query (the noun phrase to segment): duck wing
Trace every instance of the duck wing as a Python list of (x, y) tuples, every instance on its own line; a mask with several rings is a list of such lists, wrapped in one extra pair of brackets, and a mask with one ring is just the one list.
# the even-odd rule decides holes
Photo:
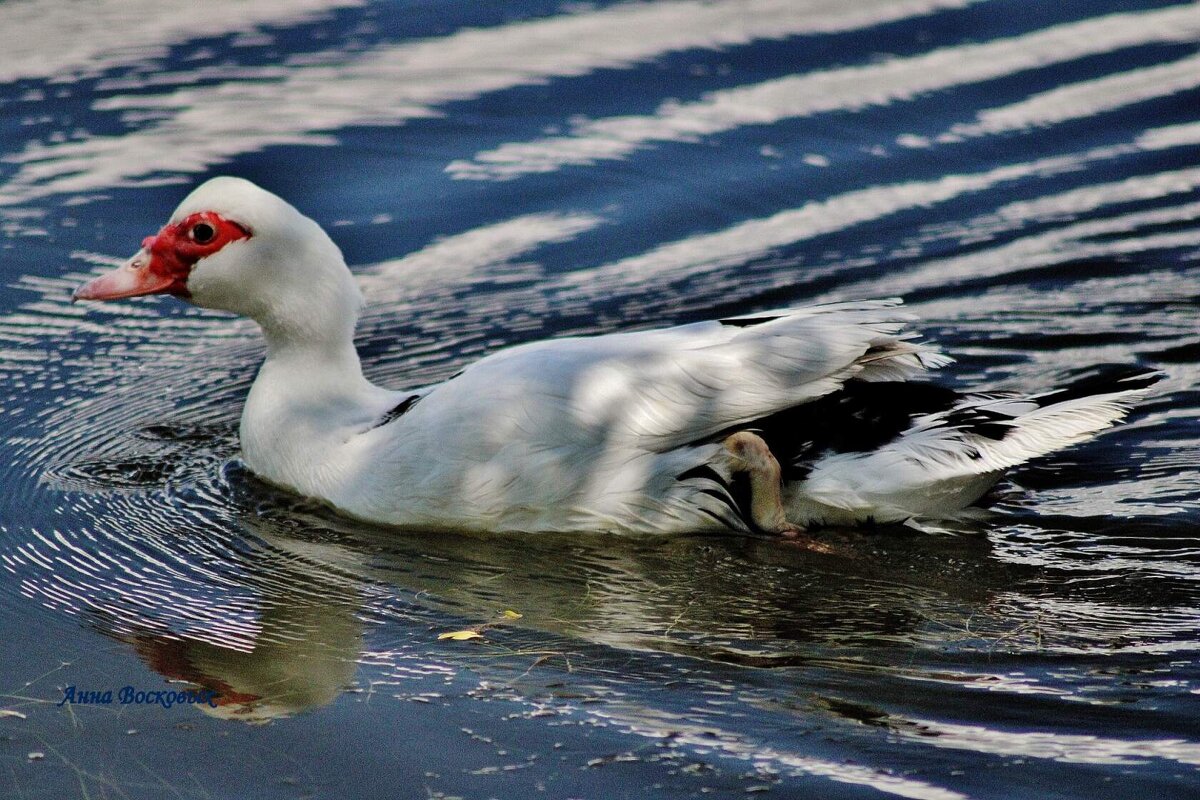
[(485, 358), (431, 393), (427, 404), (462, 405), (461, 411), (471, 410), (472, 425), (485, 424), (494, 432), (496, 416), (522, 419), (541, 430), (542, 440), (557, 427), (558, 440), (595, 440), (657, 453), (702, 441), (714, 435), (836, 391), (848, 380), (902, 380), (950, 360), (917, 342), (905, 328), (912, 318), (900, 310), (898, 299), (811, 306), (656, 330), (544, 341), (515, 348)]

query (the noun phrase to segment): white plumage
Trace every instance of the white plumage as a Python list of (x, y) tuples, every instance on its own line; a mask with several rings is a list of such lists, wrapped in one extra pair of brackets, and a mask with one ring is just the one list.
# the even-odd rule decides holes
[[(164, 292), (251, 317), (264, 329), (268, 355), (247, 399), (240, 429), (244, 462), (265, 480), (326, 502), (348, 515), (391, 525), (496, 530), (688, 531), (755, 527), (750, 500), (770, 504), (781, 490), (785, 515), (792, 524), (898, 521), (914, 516), (950, 516), (977, 500), (1008, 467), (1089, 437), (1122, 417), (1152, 381), (1142, 372), (1055, 400), (932, 394), (930, 406), (864, 423), (912, 378), (949, 360), (914, 340), (896, 300), (830, 304), (649, 331), (545, 341), (504, 350), (484, 358), (445, 383), (408, 391), (383, 390), (365, 380), (351, 339), (362, 297), (337, 248), (320, 228), (281, 199), (242, 179), (215, 178), (195, 190), (127, 265), (80, 288), (78, 299), (106, 299)], [(731, 458), (731, 435), (747, 431), (752, 463)], [(852, 444), (857, 424), (872, 431), (870, 448)], [(850, 426), (840, 439), (827, 428)]]

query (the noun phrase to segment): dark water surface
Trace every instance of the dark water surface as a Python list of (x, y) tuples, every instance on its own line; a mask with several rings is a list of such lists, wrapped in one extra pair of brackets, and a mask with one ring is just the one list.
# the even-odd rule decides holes
[[(1022, 0), (674, 0), (652, 3), (459, 3), (448, 0), (211, 2), (18, 0), (0, 5), (0, 631), (0, 796), (30, 798), (658, 797), (993, 798), (1195, 797), (1200, 791), (1200, 395), (1200, 5), (1150, 2), (1029, 3)], [(1097, 362), (1141, 364), (1164, 370), (1163, 390), (1108, 436), (1014, 473), (990, 516), (948, 532), (827, 531), (833, 556), (748, 537), (481, 536), (400, 534), (350, 523), (261, 486), (237, 463), (236, 418), (262, 352), (254, 326), (166, 299), (71, 307), (68, 292), (87, 275), (129, 256), (193, 184), (220, 172), (246, 176), (281, 194), (329, 228), (363, 283), (369, 306), (359, 343), (371, 377), (394, 386), (420, 386), (506, 344), (567, 333), (615, 331), (818, 300), (903, 295), (956, 363), (939, 380), (958, 385), (1034, 390)], [(70, 685), (82, 691), (214, 688), (218, 708), (56, 704)], [(482, 628), (482, 639), (438, 640), (438, 633)]]

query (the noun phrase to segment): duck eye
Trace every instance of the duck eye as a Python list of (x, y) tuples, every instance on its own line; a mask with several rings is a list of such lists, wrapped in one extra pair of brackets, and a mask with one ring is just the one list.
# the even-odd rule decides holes
[(204, 222), (199, 222), (192, 227), (189, 232), (190, 238), (195, 242), (202, 245), (210, 243), (216, 237), (216, 229), (208, 223)]

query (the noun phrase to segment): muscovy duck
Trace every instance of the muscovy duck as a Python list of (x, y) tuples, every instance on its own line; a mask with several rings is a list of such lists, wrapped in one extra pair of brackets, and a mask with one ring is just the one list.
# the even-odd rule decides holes
[(265, 334), (267, 355), (247, 398), (239, 429), (243, 461), (260, 478), (364, 520), (395, 526), (493, 531), (761, 531), (798, 537), (805, 526), (952, 517), (977, 501), (1010, 467), (1088, 438), (1121, 419), (1159, 376), (1149, 370), (1121, 367), (1036, 396), (961, 393), (913, 378), (950, 361), (905, 329), (912, 319), (892, 300), (832, 303), (652, 330), (549, 340), (496, 351), (441, 384), (403, 391), (380, 388), (365, 378), (352, 340), (363, 297), (338, 248), (319, 225), (273, 194), (239, 177), (216, 177), (196, 188), (128, 263), (79, 287), (74, 299), (107, 300), (163, 293), (254, 319)]

